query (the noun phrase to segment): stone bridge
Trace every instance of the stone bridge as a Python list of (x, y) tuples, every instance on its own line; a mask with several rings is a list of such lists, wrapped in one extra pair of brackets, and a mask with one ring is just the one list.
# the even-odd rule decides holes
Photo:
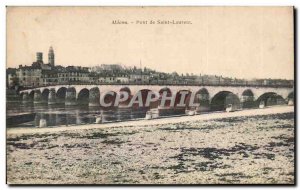
[(237, 105), (242, 108), (248, 108), (257, 106), (262, 102), (266, 105), (274, 105), (288, 103), (293, 104), (294, 100), (294, 87), (269, 87), (237, 86), (174, 86), (146, 85), (57, 85), (53, 86), (42, 87), (20, 91), (23, 102), (46, 103), (50, 104), (63, 103), (66, 105), (87, 104), (90, 106), (99, 106), (100, 97), (108, 92), (112, 92), (113, 94), (117, 94), (122, 91), (127, 91), (132, 96), (140, 91), (146, 93), (150, 91), (155, 92), (160, 94), (165, 91), (170, 95), (178, 94), (181, 91), (188, 91), (189, 94), (196, 93), (196, 101), (198, 101), (203, 110), (207, 110), (211, 109), (216, 110), (223, 110), (227, 103)]

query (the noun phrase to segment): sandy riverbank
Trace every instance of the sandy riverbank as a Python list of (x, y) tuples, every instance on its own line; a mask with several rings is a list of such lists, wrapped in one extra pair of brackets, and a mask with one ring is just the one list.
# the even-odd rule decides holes
[(7, 132), (7, 179), (9, 184), (174, 184), (181, 183), (214, 184), (218, 183), (225, 184), (239, 183), (270, 184), (294, 184), (294, 116), (293, 107), (274, 107), (261, 110), (245, 110), (241, 112), (227, 113), (217, 113), (209, 115), (202, 115), (189, 117), (169, 118), (157, 120), (128, 122), (112, 124), (36, 129), (12, 129)]
[(197, 121), (201, 121), (213, 119), (218, 119), (232, 117), (247, 116), (262, 115), (266, 115), (270, 114), (279, 113), (294, 112), (294, 106), (277, 106), (275, 107), (271, 107), (263, 109), (252, 109), (244, 110), (233, 112), (221, 112), (204, 114), (202, 115), (188, 116), (172, 117), (155, 119), (151, 120), (147, 120), (127, 121), (115, 123), (95, 124), (91, 124), (72, 126), (61, 126), (57, 127), (39, 128), (11, 128), (7, 129), (7, 134), (19, 134), (36, 133), (59, 132), (69, 130), (78, 130), (87, 129), (102, 128), (119, 127), (138, 126), (151, 125), (172, 124), (180, 122)]

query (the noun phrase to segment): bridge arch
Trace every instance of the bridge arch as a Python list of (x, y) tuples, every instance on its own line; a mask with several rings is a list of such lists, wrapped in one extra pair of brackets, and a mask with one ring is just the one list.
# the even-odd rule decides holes
[[(174, 113), (172, 114), (184, 114), (186, 109), (189, 107), (189, 102), (191, 97), (191, 93), (193, 93), (189, 90), (184, 89), (182, 90), (178, 90), (176, 94), (175, 93), (174, 109)], [(185, 104), (183, 106), (179, 105), (181, 102), (182, 100), (180, 99), (183, 99), (183, 102), (181, 103)]]
[(290, 99), (294, 99), (294, 91), (293, 91), (289, 93), (287, 98)]
[(100, 95), (102, 97), (99, 97), (103, 99), (101, 100), (106, 104), (110, 104), (110, 106), (108, 107), (104, 107), (107, 108), (112, 108), (114, 107), (117, 95), (117, 92), (113, 91), (108, 91)]
[(175, 98), (174, 108), (175, 107), (180, 107), (182, 106), (178, 105), (180, 102), (182, 98), (182, 96), (184, 96), (182, 93), (186, 94), (183, 101), (184, 106), (185, 104), (184, 108), (187, 108), (189, 104), (189, 102), (191, 95), (191, 91), (187, 90), (181, 90), (177, 91)]
[(120, 92), (127, 92), (130, 98), (131, 94), (132, 96), (131, 91), (129, 87), (121, 87), (120, 90)]
[(43, 99), (42, 94), (40, 89), (36, 89), (35, 91), (34, 89), (34, 99), (33, 97), (34, 103), (39, 103), (37, 104), (43, 103)]
[(120, 99), (123, 99), (125, 95), (121, 92), (123, 92), (128, 94), (128, 99), (125, 101), (119, 103), (119, 106), (123, 107), (123, 106), (127, 107), (129, 104), (133, 95), (132, 95), (131, 91), (129, 87), (125, 86), (126, 87), (121, 87), (120, 90), (121, 95), (120, 93)]
[[(166, 92), (166, 96), (169, 97), (170, 97), (174, 94), (173, 93), (171, 89), (167, 87), (164, 87), (162, 88), (158, 91), (159, 97), (158, 105), (161, 105), (161, 102), (163, 94)], [(164, 106), (165, 107), (170, 107), (171, 102), (170, 100), (166, 100)]]
[(160, 89), (158, 93), (160, 94), (164, 94), (162, 93), (166, 91), (169, 97), (170, 96), (173, 94), (170, 88), (166, 87), (164, 87)]
[(66, 87), (60, 87), (56, 92), (57, 102), (60, 103), (64, 103), (66, 97), (66, 93), (67, 89)]
[(243, 91), (242, 94), (242, 98), (241, 96), (242, 100), (241, 100), (242, 102), (242, 107), (245, 108), (250, 108), (255, 107), (254, 95), (253, 91), (251, 89), (247, 89)]
[(86, 88), (84, 88), (80, 90), (77, 96), (77, 104), (84, 105), (88, 105), (89, 103), (89, 95), (90, 91)]
[(134, 101), (136, 102), (138, 99), (137, 94), (139, 93), (141, 94), (142, 102), (142, 107), (140, 107), (138, 103), (134, 103), (133, 105), (132, 105), (134, 109), (141, 110), (146, 110), (152, 108), (156, 108), (158, 105), (158, 101), (152, 102), (151, 101), (149, 105), (146, 105), (147, 101), (148, 94), (149, 95), (149, 97), (151, 92), (153, 98), (155, 91), (154, 93), (151, 89), (147, 88), (145, 88), (140, 90), (134, 95), (133, 96), (131, 100), (132, 102)]
[(214, 96), (211, 101), (211, 110), (214, 111), (221, 111), (225, 110), (227, 106), (231, 104), (234, 108), (235, 109), (240, 109), (241, 105), (240, 100), (237, 95), (229, 91), (221, 91), (214, 95)]
[(206, 88), (202, 88), (195, 93), (195, 98), (194, 102), (200, 104), (199, 110), (200, 112), (204, 112), (209, 111), (210, 107), (210, 95), (207, 89)]
[(21, 93), (20, 94), (20, 98), (21, 96), (22, 103), (27, 103), (32, 101), (33, 99), (29, 97), (29, 93), (26, 91)]
[(50, 90), (48, 88), (44, 88), (46, 89), (43, 89), (41, 94), (42, 96), (43, 101), (46, 102), (48, 101), (48, 98)]
[(35, 90), (33, 90), (29, 92), (29, 97), (32, 101), (34, 98)]
[(27, 92), (21, 92), (19, 95), (19, 96), (22, 100), (24, 94)]
[(267, 92), (265, 93), (264, 93), (260, 96), (258, 98), (256, 102), (258, 106), (259, 105), (269, 106), (280, 105), (285, 104), (285, 101), (283, 97), (274, 92)]

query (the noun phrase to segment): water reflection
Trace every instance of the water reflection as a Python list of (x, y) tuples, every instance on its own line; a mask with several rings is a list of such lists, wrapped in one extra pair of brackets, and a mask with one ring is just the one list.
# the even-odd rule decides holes
[(59, 126), (63, 126), (78, 125), (95, 123), (97, 117), (101, 116), (102, 122), (112, 122), (130, 120), (141, 118), (144, 118), (146, 113), (150, 108), (135, 109), (129, 108), (107, 108), (82, 106), (66, 106), (63, 104), (50, 105), (44, 104), (39, 104), (27, 103), (25, 104), (17, 102), (7, 102), (7, 127), (37, 127), (41, 125), (41, 121), (44, 120), (46, 121), (48, 127)]

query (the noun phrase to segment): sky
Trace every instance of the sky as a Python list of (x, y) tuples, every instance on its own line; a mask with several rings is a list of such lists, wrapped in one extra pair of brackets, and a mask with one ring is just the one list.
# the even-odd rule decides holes
[[(18, 67), (18, 65), (29, 65), (36, 60), (36, 52), (44, 52), (44, 62), (48, 62), (47, 54), (50, 46), (54, 48), (56, 65), (96, 66), (103, 64), (114, 64), (118, 63), (127, 66), (140, 66), (140, 60), (143, 66), (165, 72), (170, 72), (219, 75), (240, 78), (269, 78), (294, 79), (294, 56), (293, 7), (146, 7), (23, 7), (7, 7), (7, 62), (6, 67)], [(188, 21), (190, 24), (157, 24), (158, 20)], [(129, 24), (113, 24), (114, 20), (125, 21)], [(156, 24), (149, 24), (151, 19)]]

